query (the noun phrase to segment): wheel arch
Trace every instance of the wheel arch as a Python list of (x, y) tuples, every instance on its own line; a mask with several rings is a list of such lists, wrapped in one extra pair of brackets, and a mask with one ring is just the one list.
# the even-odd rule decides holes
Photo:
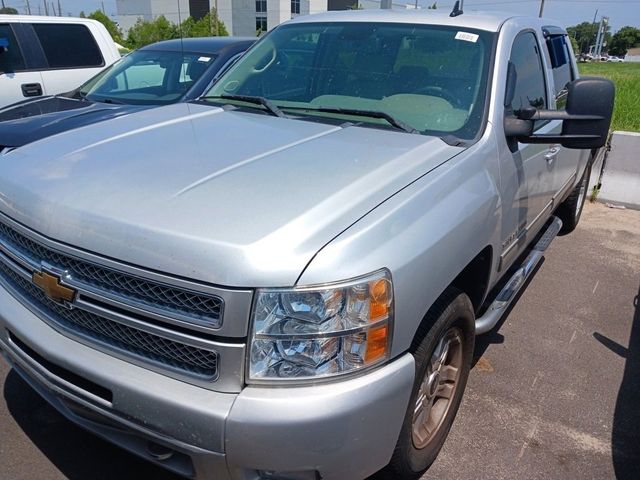
[(441, 294), (425, 313), (423, 318), (416, 330), (411, 344), (410, 351), (413, 351), (420, 343), (424, 335), (429, 331), (431, 327), (428, 313), (435, 306), (450, 297), (452, 291), (458, 291), (465, 294), (469, 297), (475, 313), (478, 313), (489, 290), (489, 286), (493, 257), (493, 246), (487, 245), (470, 261), (466, 265), (449, 285), (447, 285)]
[(493, 249), (491, 245), (488, 245), (473, 258), (457, 276), (452, 282), (450, 286), (454, 287), (466, 294), (470, 299), (477, 315), (488, 291), (492, 264), (493, 260)]

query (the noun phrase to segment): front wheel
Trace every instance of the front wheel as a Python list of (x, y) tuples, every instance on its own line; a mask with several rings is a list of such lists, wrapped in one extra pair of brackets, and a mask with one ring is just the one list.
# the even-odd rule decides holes
[(395, 472), (394, 478), (408, 479), (417, 477), (433, 463), (444, 443), (460, 404), (469, 373), (473, 355), (475, 332), (475, 323), (473, 307), (467, 295), (451, 288), (446, 291), (429, 311), (423, 322), (423, 331), (418, 332), (418, 336), (422, 338), (415, 349), (416, 375), (412, 394), (398, 442), (389, 467)]
[(556, 210), (555, 214), (562, 222), (562, 227), (559, 233), (561, 235), (565, 235), (572, 232), (577, 226), (581, 216), (587, 194), (588, 187), (591, 171), (591, 164), (588, 164), (579, 182), (571, 193)]

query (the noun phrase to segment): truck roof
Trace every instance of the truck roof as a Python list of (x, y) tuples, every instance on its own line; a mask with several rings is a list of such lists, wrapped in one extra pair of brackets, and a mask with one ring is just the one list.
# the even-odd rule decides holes
[(46, 23), (69, 24), (86, 24), (90, 23), (103, 25), (98, 21), (88, 18), (56, 16), (19, 15), (7, 14), (0, 14), (0, 22), (5, 23)]
[(286, 23), (344, 22), (376, 22), (411, 23), (452, 26), (497, 32), (506, 20), (516, 17), (529, 20), (532, 26), (541, 26), (557, 23), (546, 19), (542, 19), (515, 14), (511, 12), (499, 12), (465, 11), (465, 13), (455, 17), (449, 17), (450, 10), (441, 9), (435, 10), (425, 9), (369, 9), (363, 10), (333, 11), (298, 17)]
[(238, 45), (243, 45), (247, 47), (254, 43), (258, 39), (255, 37), (199, 37), (195, 38), (173, 39), (154, 43), (141, 48), (141, 50), (154, 50), (175, 51), (179, 52), (184, 50), (189, 51), (216, 53), (229, 46)]

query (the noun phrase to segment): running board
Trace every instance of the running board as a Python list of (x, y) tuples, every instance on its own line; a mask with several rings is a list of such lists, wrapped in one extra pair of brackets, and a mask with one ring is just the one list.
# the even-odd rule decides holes
[(522, 264), (511, 277), (489, 307), (482, 317), (476, 319), (475, 326), (477, 335), (485, 333), (491, 330), (499, 321), (518, 292), (522, 287), (542, 258), (544, 252), (549, 246), (559, 232), (562, 226), (562, 221), (553, 215), (551, 222)]

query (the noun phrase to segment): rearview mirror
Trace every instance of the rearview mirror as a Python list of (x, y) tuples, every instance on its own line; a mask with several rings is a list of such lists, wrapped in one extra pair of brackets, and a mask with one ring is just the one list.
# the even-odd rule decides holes
[[(567, 148), (578, 149), (600, 148), (606, 143), (612, 116), (615, 93), (614, 83), (604, 78), (588, 77), (575, 80), (567, 85), (568, 94), (565, 110), (537, 110), (533, 108), (519, 110), (513, 115), (505, 115), (505, 133), (507, 138), (516, 140), (522, 143), (558, 143)], [(535, 120), (563, 120), (562, 134), (532, 134)]]

